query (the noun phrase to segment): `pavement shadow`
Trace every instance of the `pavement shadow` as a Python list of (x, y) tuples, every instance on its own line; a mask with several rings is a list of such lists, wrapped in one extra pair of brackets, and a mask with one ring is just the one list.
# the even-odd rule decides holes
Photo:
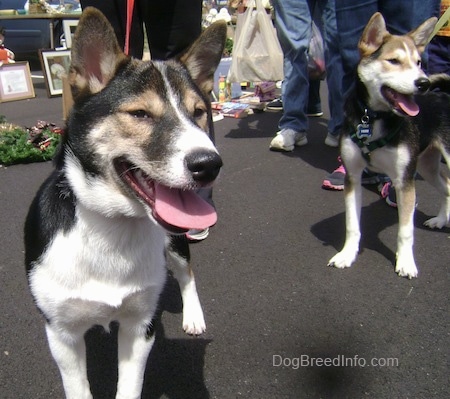
[[(165, 336), (164, 328), (158, 316), (155, 326), (155, 343), (148, 359), (142, 394), (142, 399), (156, 399), (162, 396), (172, 399), (206, 399), (210, 397), (204, 381), (203, 369), (206, 346), (212, 341), (203, 338), (186, 336), (186, 339), (170, 339)], [(110, 334), (101, 327), (91, 329), (86, 335), (88, 373), (92, 394), (95, 399), (114, 399), (115, 395), (118, 375), (117, 346), (118, 324), (112, 324)], [(161, 305), (160, 314), (165, 311), (179, 313), (183, 310), (178, 283), (170, 274), (161, 299)]]
[[(272, 112), (256, 112), (238, 121), (237, 127), (229, 130), (225, 137), (228, 138), (235, 139), (264, 138), (273, 137), (277, 130), (277, 124), (281, 114)], [(273, 129), (268, 128), (268, 126), (273, 126)]]
[(285, 156), (293, 158), (300, 158), (306, 163), (313, 167), (330, 173), (339, 166), (338, 157), (340, 149), (327, 146), (324, 142), (328, 132), (327, 125), (329, 120), (323, 117), (317, 118), (309, 118), (308, 145), (301, 147), (295, 147), (294, 152), (285, 153), (281, 153)]
[[(301, 147), (297, 147), (291, 152), (280, 152), (280, 155), (293, 158), (300, 158), (315, 168), (330, 172), (335, 169), (338, 165), (337, 157), (339, 153), (339, 149), (328, 147), (324, 143), (327, 133), (327, 129), (328, 119), (322, 117), (318, 118), (309, 118), (308, 145)], [(278, 122), (281, 116), (280, 112), (257, 112), (239, 120), (237, 127), (230, 130), (225, 136), (226, 138), (237, 139), (264, 138), (268, 138), (267, 143), (267, 150), (269, 147), (270, 139), (273, 138), (278, 130)]]
[[(164, 330), (162, 323), (158, 323), (155, 343), (148, 360), (142, 396), (142, 399), (156, 399), (162, 396), (172, 399), (208, 399), (210, 396), (204, 381), (204, 360), (207, 346), (212, 340), (199, 337), (189, 337), (177, 339), (170, 339), (165, 337)], [(161, 311), (178, 314), (182, 314), (182, 301), (178, 282), (169, 270), (168, 280), (161, 299)]]
[[(347, 326), (343, 325), (340, 333), (322, 342), (319, 341), (312, 344), (316, 347), (307, 353), (308, 358), (302, 359), (305, 363), (301, 373), (301, 385), (303, 394), (306, 392), (309, 397), (332, 398), (349, 398), (355, 386), (362, 386), (367, 389), (371, 384), (370, 378), (363, 368), (365, 360), (370, 357), (366, 352), (365, 348), (358, 343), (358, 337), (355, 336), (354, 331)], [(324, 360), (328, 361), (327, 366), (314, 364), (314, 359)], [(305, 353), (304, 346), (299, 348), (297, 353)]]
[[(365, 248), (373, 250), (381, 254), (394, 265), (396, 260), (396, 241), (397, 229), (395, 233), (395, 240), (387, 246), (379, 237), (380, 233), (389, 227), (394, 226), (398, 229), (398, 213), (396, 208), (389, 207), (383, 198), (379, 200), (374, 202), (367, 206), (363, 206), (361, 212), (361, 233), (360, 252), (364, 251)], [(311, 232), (322, 242), (324, 246), (333, 246), (338, 252), (342, 249), (345, 239), (345, 211), (329, 218), (322, 220), (311, 227)], [(431, 217), (416, 209), (414, 217), (414, 228), (432, 231), (422, 224)], [(448, 234), (450, 228), (446, 227), (440, 230), (433, 230), (433, 232)]]
[(168, 339), (157, 334), (155, 345), (149, 357), (142, 395), (142, 399), (157, 399), (163, 396), (172, 399), (209, 399), (210, 396), (205, 384), (203, 372), (204, 366), (204, 359), (207, 345), (212, 341), (201, 338), (189, 337), (185, 339)]
[[(379, 253), (394, 264), (395, 260), (395, 252), (396, 242), (391, 243), (389, 247), (379, 238), (379, 234), (385, 229), (398, 223), (398, 214), (395, 208), (388, 207), (384, 200), (381, 199), (361, 208), (361, 232), (360, 253), (366, 248), (373, 250)], [(322, 220), (311, 227), (311, 232), (326, 246), (332, 245), (338, 252), (342, 249), (345, 239), (345, 211), (329, 218)]]

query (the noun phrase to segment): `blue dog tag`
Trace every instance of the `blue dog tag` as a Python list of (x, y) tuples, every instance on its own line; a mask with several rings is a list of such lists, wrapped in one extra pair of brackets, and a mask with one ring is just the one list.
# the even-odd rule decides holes
[(358, 125), (357, 124), (357, 128), (356, 135), (359, 139), (364, 140), (371, 137), (372, 135), (372, 133), (370, 125), (367, 123), (362, 123)]

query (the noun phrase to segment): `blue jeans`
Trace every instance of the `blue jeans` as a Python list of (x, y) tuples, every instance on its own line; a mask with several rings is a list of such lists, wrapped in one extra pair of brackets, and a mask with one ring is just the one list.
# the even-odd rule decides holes
[(275, 13), (275, 24), (279, 41), (284, 55), (284, 78), (282, 88), (283, 110), (283, 114), (279, 122), (280, 129), (290, 128), (298, 132), (306, 131), (308, 127), (308, 120), (306, 114), (306, 109), (308, 102), (309, 81), (307, 67), (307, 55), (311, 34), (311, 16), (307, 0), (273, 0), (273, 5)]
[(310, 4), (311, 10), (314, 10), (316, 15), (320, 16), (321, 22), (320, 27), (324, 42), (325, 52), (325, 61), (327, 73), (326, 81), (328, 89), (328, 102), (330, 113), (330, 119), (328, 125), (328, 132), (334, 135), (338, 135), (342, 126), (344, 118), (343, 110), (344, 100), (342, 92), (342, 85), (343, 73), (337, 29), (335, 7), (335, 0), (310, 0)]
[(428, 18), (432, 16), (438, 16), (439, 12), (440, 0), (336, 0), (336, 20), (344, 72), (343, 89), (344, 95), (348, 95), (354, 84), (356, 66), (359, 60), (359, 54), (357, 46), (362, 33), (371, 16), (378, 11), (382, 13), (386, 21), (388, 31), (393, 34), (403, 34), (415, 28)]
[(429, 55), (428, 68), (427, 72), (430, 74), (437, 73), (446, 73), (450, 75), (450, 60), (449, 56), (450, 52), (450, 37), (444, 36), (435, 36), (429, 45)]
[[(307, 69), (307, 56), (311, 35), (311, 26), (312, 20), (311, 11), (315, 9), (321, 19), (322, 31), (325, 44), (325, 60), (327, 71), (327, 82), (329, 94), (329, 106), (331, 116), (328, 127), (330, 133), (337, 134), (342, 123), (343, 117), (343, 102), (341, 90), (342, 70), (337, 41), (337, 32), (334, 8), (334, 0), (273, 0), (273, 4), (275, 12), (275, 24), (278, 36), (284, 55), (284, 78), (282, 88), (283, 114), (279, 122), (280, 129), (289, 128), (299, 132), (306, 131), (308, 127), (308, 119), (306, 115), (308, 103), (309, 88), (310, 84)], [(318, 105), (317, 98), (315, 104), (310, 101), (310, 106)]]

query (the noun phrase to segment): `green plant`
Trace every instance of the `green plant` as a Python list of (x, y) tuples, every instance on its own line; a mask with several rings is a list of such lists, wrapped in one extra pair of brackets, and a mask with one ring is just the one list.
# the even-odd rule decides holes
[(231, 57), (233, 48), (233, 39), (232, 39), (228, 37), (227, 38), (225, 43), (225, 47), (223, 52), (223, 56), (226, 57)]
[[(0, 164), (7, 165), (22, 163), (40, 162), (50, 160), (54, 155), (60, 140), (60, 129), (51, 129), (46, 126), (41, 129), (34, 128), (26, 130), (19, 127), (0, 125)], [(1, 123), (4, 123), (4, 117), (0, 118)]]

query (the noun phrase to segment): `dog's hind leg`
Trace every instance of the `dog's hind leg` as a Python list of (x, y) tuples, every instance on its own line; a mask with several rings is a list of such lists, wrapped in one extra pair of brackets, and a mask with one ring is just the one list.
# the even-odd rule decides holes
[(449, 175), (450, 163), (450, 157), (448, 153), (444, 152), (444, 156), (448, 165), (446, 165), (441, 162), (441, 152), (436, 147), (430, 147), (420, 157), (418, 164), (418, 172), (422, 177), (437, 189), (441, 197), (441, 206), (438, 215), (424, 222), (424, 225), (430, 228), (442, 228), (449, 224), (450, 218), (450, 180)]
[(418, 273), (413, 254), (414, 228), (414, 215), (416, 199), (414, 178), (412, 177), (404, 183), (394, 182), (394, 186), (396, 187), (399, 222), (399, 227), (397, 241), (397, 255), (395, 271), (401, 276), (410, 278), (417, 277)]
[(79, 334), (77, 337), (71, 336), (63, 336), (58, 328), (54, 328), (51, 324), (46, 324), (46, 330), (48, 342), (53, 357), (59, 368), (63, 383), (66, 399), (92, 399), (89, 383), (87, 377), (86, 354), (86, 348), (83, 334)]
[(332, 266), (340, 268), (350, 267), (355, 260), (358, 253), (361, 234), (360, 231), (360, 221), (362, 197), (361, 175), (364, 167), (364, 165), (359, 163), (355, 163), (348, 168), (345, 178), (344, 190), (346, 217), (346, 237), (343, 249), (328, 261), (328, 266)]
[(174, 274), (180, 286), (183, 304), (183, 321), (182, 325), (185, 332), (192, 335), (200, 335), (206, 330), (206, 326), (202, 309), (196, 287), (194, 274), (190, 266), (190, 257), (189, 244), (186, 236), (183, 235), (169, 236), (170, 241), (167, 247), (167, 252), (174, 261)]

